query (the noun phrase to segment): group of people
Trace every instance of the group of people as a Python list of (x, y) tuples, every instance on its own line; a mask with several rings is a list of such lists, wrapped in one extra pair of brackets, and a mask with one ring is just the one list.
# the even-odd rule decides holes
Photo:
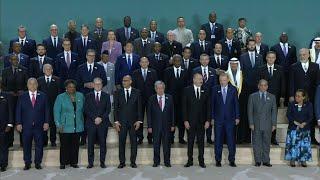
[[(127, 134), (129, 134), (131, 147), (130, 166), (135, 169), (138, 145), (143, 143), (144, 135), (144, 122), (147, 126), (147, 139), (154, 149), (153, 167), (160, 166), (160, 148), (162, 143), (164, 158), (164, 165), (171, 168), (170, 151), (177, 127), (179, 144), (188, 144), (188, 161), (184, 167), (193, 166), (193, 145), (198, 144), (198, 164), (204, 169), (204, 143), (214, 144), (216, 166), (220, 168), (223, 144), (227, 143), (229, 165), (235, 167), (236, 144), (252, 142), (254, 154), (255, 166), (270, 166), (270, 144), (279, 145), (276, 140), (277, 110), (279, 106), (287, 106), (287, 117), (289, 122), (285, 153), (285, 159), (294, 167), (297, 160), (303, 167), (307, 166), (306, 162), (311, 160), (311, 144), (317, 143), (314, 137), (316, 125), (320, 125), (320, 104), (319, 68), (320, 38), (313, 38), (311, 49), (301, 48), (297, 58), (295, 45), (288, 43), (288, 34), (284, 32), (280, 35), (279, 42), (270, 48), (262, 42), (262, 33), (258, 32), (254, 34), (246, 27), (246, 18), (238, 18), (239, 28), (225, 28), (217, 22), (216, 12), (211, 12), (208, 18), (209, 22), (202, 25), (198, 34), (198, 39), (194, 40), (192, 31), (186, 28), (184, 17), (177, 17), (177, 29), (167, 31), (167, 38), (157, 30), (157, 21), (151, 20), (149, 29), (144, 27), (139, 31), (131, 26), (131, 17), (127, 16), (123, 18), (124, 26), (115, 31), (103, 29), (103, 19), (97, 17), (94, 31), (90, 32), (87, 25), (81, 25), (81, 33), (76, 32), (76, 23), (72, 19), (68, 23), (69, 30), (62, 38), (58, 37), (58, 27), (54, 24), (50, 26), (50, 36), (38, 44), (26, 35), (26, 27), (18, 26), (18, 37), (10, 41), (9, 54), (2, 58), (3, 65), (0, 93), (0, 163), (1, 171), (5, 171), (8, 165), (8, 148), (13, 145), (14, 127), (20, 134), (20, 145), (23, 149), (24, 170), (30, 170), (32, 162), (31, 153), (33, 140), (35, 144), (35, 169), (42, 169), (43, 147), (49, 145), (56, 147), (57, 132), (60, 139), (60, 168), (65, 169), (67, 165), (78, 169), (79, 146), (87, 144), (88, 156), (88, 168), (94, 167), (94, 147), (97, 143), (100, 148), (100, 168), (106, 168), (106, 140), (109, 127), (114, 126), (119, 136), (119, 168), (124, 168), (126, 164), (125, 154)], [(114, 124), (108, 117), (113, 110)], [(184, 139), (187, 131), (187, 141)], [(212, 136), (214, 131), (214, 143)]]

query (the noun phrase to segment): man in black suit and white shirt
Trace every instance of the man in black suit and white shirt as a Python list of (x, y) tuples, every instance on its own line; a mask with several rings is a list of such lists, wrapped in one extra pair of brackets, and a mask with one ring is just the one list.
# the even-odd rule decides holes
[(211, 42), (213, 47), (217, 41), (218, 42), (224, 38), (224, 29), (222, 24), (216, 22), (217, 17), (216, 12), (212, 11), (209, 15), (209, 22), (201, 26), (201, 29), (205, 30), (207, 37), (206, 35), (206, 40)]

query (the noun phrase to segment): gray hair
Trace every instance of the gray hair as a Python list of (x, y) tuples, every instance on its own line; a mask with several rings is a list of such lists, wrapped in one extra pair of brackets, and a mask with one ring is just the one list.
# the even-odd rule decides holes
[(53, 70), (52, 65), (47, 63), (48, 64), (44, 64), (43, 67), (43, 72), (45, 72), (45, 70), (47, 67), (51, 69), (52, 70)]
[(102, 83), (103, 82), (101, 78), (99, 77), (97, 77), (93, 79), (94, 84), (96, 82), (101, 82)]
[(28, 79), (27, 83), (28, 85), (31, 81), (35, 81), (36, 83), (37, 84), (38, 84), (37, 79), (33, 77), (32, 77)]
[(258, 84), (261, 85), (259, 84), (266, 83), (268, 86), (268, 81), (264, 79), (260, 79)]
[(162, 85), (165, 89), (165, 83), (163, 81), (159, 80), (155, 82), (154, 85), (155, 90), (157, 87), (157, 86)]
[(51, 26), (50, 24), (50, 30), (54, 28), (58, 29), (58, 26), (56, 24), (52, 24)]

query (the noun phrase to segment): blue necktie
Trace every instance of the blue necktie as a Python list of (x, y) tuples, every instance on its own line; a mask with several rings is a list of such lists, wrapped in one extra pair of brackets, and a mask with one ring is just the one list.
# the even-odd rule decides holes
[(223, 94), (222, 92), (223, 98), (224, 105), (226, 102), (226, 95), (227, 97), (226, 87), (223, 88)]
[(132, 64), (131, 60), (131, 56), (129, 54), (127, 61), (129, 70), (131, 70), (131, 64)]
[(215, 25), (214, 24), (212, 25), (211, 34), (214, 35), (215, 31)]

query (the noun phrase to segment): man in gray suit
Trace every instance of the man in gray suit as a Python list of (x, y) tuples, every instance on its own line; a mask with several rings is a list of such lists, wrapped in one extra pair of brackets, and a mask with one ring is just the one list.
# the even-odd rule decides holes
[[(112, 97), (113, 94), (116, 89), (115, 84), (115, 80), (114, 76), (115, 72), (114, 64), (110, 62), (109, 61), (109, 52), (110, 51), (106, 50), (102, 52), (101, 57), (101, 61), (97, 63), (103, 66), (106, 73), (107, 81), (107, 85), (104, 86), (102, 90), (104, 92), (105, 92), (111, 96), (109, 97)], [(113, 102), (112, 99), (113, 98), (111, 98), (111, 102)]]
[(133, 44), (134, 46), (134, 52), (140, 56), (141, 57), (146, 57), (153, 52), (154, 46), (155, 41), (152, 39), (148, 37), (149, 32), (147, 28), (142, 28), (140, 32), (140, 35), (141, 37), (134, 40)]
[(258, 87), (259, 91), (254, 93), (249, 96), (248, 105), (248, 116), (250, 127), (252, 131), (252, 142), (254, 154), (255, 164), (257, 167), (261, 166), (261, 161), (264, 166), (271, 167), (269, 154), (270, 152), (270, 147), (272, 131), (276, 130), (277, 116), (277, 107), (276, 100), (275, 96), (267, 92), (268, 86), (268, 82), (262, 78), (259, 82)]

